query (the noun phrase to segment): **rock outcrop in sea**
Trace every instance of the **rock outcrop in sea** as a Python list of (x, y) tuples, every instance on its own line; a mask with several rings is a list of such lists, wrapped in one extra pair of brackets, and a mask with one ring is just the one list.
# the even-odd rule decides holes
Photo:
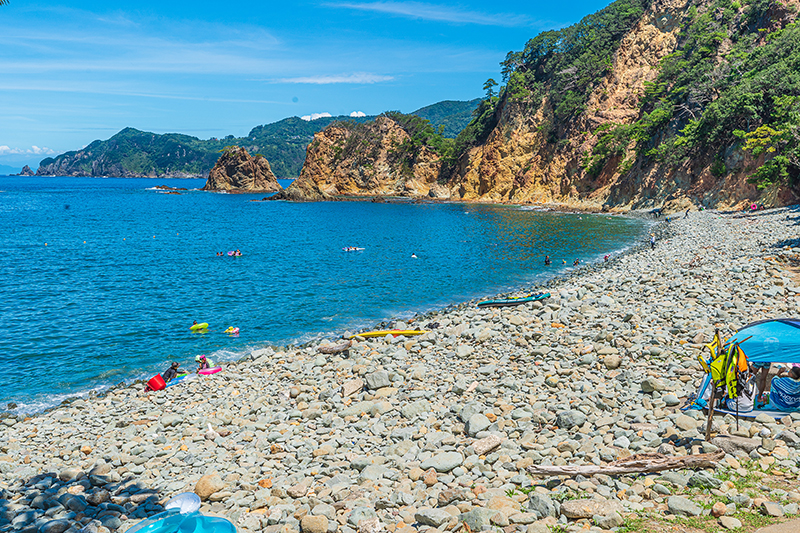
[(409, 133), (395, 120), (387, 116), (381, 116), (370, 122), (362, 124), (335, 123), (315, 135), (307, 150), (305, 162), (301, 174), (278, 199), (315, 201), (340, 196), (370, 197), (379, 196), (448, 196), (447, 188), (439, 184), (442, 168), (442, 162), (439, 156), (425, 146), (414, 147)]
[(27, 165), (25, 165), (21, 170), (19, 174), (17, 175), (22, 176), (34, 176), (35, 174), (31, 168)]
[(271, 169), (268, 160), (259, 154), (251, 156), (244, 147), (233, 146), (224, 151), (210, 172), (207, 181), (202, 190), (215, 191), (275, 192), (283, 190)]

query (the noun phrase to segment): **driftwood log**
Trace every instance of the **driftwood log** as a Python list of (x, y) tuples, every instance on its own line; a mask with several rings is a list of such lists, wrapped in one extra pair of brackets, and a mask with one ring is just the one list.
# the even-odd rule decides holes
[(656, 472), (667, 470), (689, 468), (702, 468), (715, 467), (724, 456), (724, 450), (712, 453), (682, 456), (666, 456), (657, 453), (637, 454), (625, 459), (602, 465), (567, 465), (563, 466), (541, 465), (533, 465), (526, 468), (530, 474), (542, 476), (575, 476), (579, 475), (588, 476), (597, 474), (616, 475), (639, 473)]
[(318, 353), (329, 354), (334, 354), (343, 352), (348, 350), (352, 344), (352, 340), (346, 340), (335, 344), (331, 344), (323, 345), (318, 348)]

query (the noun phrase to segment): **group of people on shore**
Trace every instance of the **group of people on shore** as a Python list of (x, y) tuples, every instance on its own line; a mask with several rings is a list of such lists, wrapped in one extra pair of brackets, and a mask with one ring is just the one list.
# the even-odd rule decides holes
[[(166, 384), (181, 374), (188, 374), (188, 371), (184, 372), (179, 372), (180, 362), (172, 362), (170, 366), (162, 375), (162, 378)], [(197, 372), (207, 369), (212, 368), (212, 362), (204, 355), (196, 355), (195, 360), (198, 364)]]
[[(719, 391), (717, 395), (723, 408), (741, 413), (746, 413), (755, 410), (762, 410), (786, 412), (800, 411), (800, 365), (784, 365), (769, 363), (754, 363), (750, 362), (748, 372), (749, 378), (740, 383), (736, 398), (728, 398), (725, 392), (720, 399)], [(710, 399), (712, 386), (708, 386), (699, 400), (703, 400), (703, 407)]]
[(800, 410), (800, 366), (794, 364), (789, 367), (779, 365), (773, 377), (769, 379), (770, 372), (774, 369), (771, 363), (751, 363), (756, 371), (755, 380), (756, 384), (755, 407), (764, 407), (781, 411), (795, 411)]
[[(544, 264), (545, 266), (549, 266), (553, 263), (549, 255), (546, 255), (544, 259)], [(575, 259), (573, 263), (573, 266), (577, 266), (581, 263), (581, 259)], [(567, 260), (563, 259), (561, 264), (565, 265), (567, 264)], [(607, 261), (608, 256), (605, 256)]]

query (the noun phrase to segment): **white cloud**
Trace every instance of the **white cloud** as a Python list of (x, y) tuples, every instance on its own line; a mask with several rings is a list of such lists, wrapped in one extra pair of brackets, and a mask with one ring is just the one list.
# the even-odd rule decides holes
[(367, 116), (366, 113), (365, 113), (361, 111), (354, 111), (350, 113), (350, 117), (365, 117)]
[(387, 76), (365, 73), (355, 73), (343, 75), (324, 75), (289, 78), (284, 78), (277, 81), (283, 83), (310, 84), (338, 84), (342, 83), (357, 84), (371, 84), (395, 79), (391, 76)]
[(0, 145), (0, 155), (52, 155), (58, 152), (46, 147), (39, 147), (34, 145), (27, 149), (11, 148), (6, 145)]
[(311, 115), (307, 115), (300, 117), (303, 120), (307, 121), (311, 121), (319, 119), (319, 118), (332, 117), (331, 113), (326, 112), (322, 112), (324, 113), (312, 113)]
[(326, 4), (333, 7), (375, 12), (402, 16), (417, 19), (440, 21), (463, 24), (472, 24), (494, 26), (522, 26), (532, 23), (527, 16), (500, 13), (496, 14), (491, 14), (465, 10), (453, 7), (412, 1), (403, 2), (380, 1), (376, 2), (356, 3), (348, 2)]

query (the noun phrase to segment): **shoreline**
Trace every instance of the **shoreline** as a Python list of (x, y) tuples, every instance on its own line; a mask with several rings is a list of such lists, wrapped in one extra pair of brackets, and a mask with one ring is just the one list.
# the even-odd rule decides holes
[[(552, 287), (556, 287), (588, 272), (612, 268), (615, 261), (629, 254), (647, 248), (647, 243), (636, 239), (620, 251), (609, 251), (610, 258), (608, 263), (598, 259), (590, 263), (583, 263), (577, 268), (568, 266), (566, 272), (542, 274), (543, 281), (533, 283), (521, 280), (514, 283), (515, 287), (505, 291), (451, 303), (441, 306), (433, 303), (434, 308), (421, 312), (411, 310), (401, 311), (388, 319), (372, 323), (361, 330), (376, 330), (385, 329), (397, 322), (408, 323), (421, 321), (429, 317), (445, 312), (474, 308), (479, 301), (506, 297), (539, 289), (547, 291)], [(139, 378), (110, 385), (97, 384), (40, 410), (25, 412), (14, 412), (16, 408), (8, 409), (7, 405), (12, 404), (16, 405), (17, 401), (13, 399), (0, 405), (0, 422), (5, 418), (26, 418), (46, 414), (79, 400), (90, 400), (100, 398), (122, 389), (143, 387), (149, 378)], [(225, 365), (235, 365), (251, 361), (253, 353), (267, 349), (277, 352), (286, 352), (292, 349), (301, 349), (315, 346), (329, 339), (342, 339), (357, 332), (344, 329), (332, 336), (329, 332), (321, 332), (308, 340), (283, 344), (257, 343), (242, 356), (232, 360), (218, 360)], [(652, 220), (653, 224), (642, 235), (652, 230), (657, 232), (658, 238), (662, 240), (663, 228), (670, 227), (662, 220), (653, 219), (648, 214), (650, 210), (639, 210), (616, 214), (584, 211), (564, 211), (547, 208), (550, 212), (562, 214), (580, 214)], [(506, 207), (525, 204), (493, 203), (477, 202), (486, 205)], [(432, 203), (456, 203), (474, 206), (474, 201), (448, 201)], [(301, 340), (307, 333), (301, 331), (295, 339)]]
[[(181, 491), (194, 490), (205, 500), (201, 512), (229, 518), (240, 532), (295, 533), (456, 532), (464, 521), (474, 531), (499, 527), (507, 533), (542, 533), (559, 524), (567, 531), (604, 531), (647, 521), (686, 525), (687, 516), (715, 526), (711, 510), (722, 504), (721, 518), (739, 521), (743, 531), (755, 530), (751, 517), (773, 521), (800, 513), (800, 414), (749, 421), (715, 417), (712, 443), (703, 442), (704, 415), (677, 410), (702, 377), (695, 358), (717, 327), (724, 336), (757, 319), (798, 315), (800, 275), (790, 266), (800, 259), (800, 245), (793, 226), (800, 217), (796, 206), (745, 216), (706, 211), (672, 222), (652, 252), (645, 243), (607, 264), (585, 267), (552, 284), (551, 299), (512, 308), (476, 309), (469, 302), (423, 315), (440, 326), (421, 337), (357, 340), (346, 354), (319, 354), (323, 341), (276, 351), (268, 347), (210, 377), (144, 396), (136, 387), (120, 388), (91, 401), (77, 400), (31, 418), (0, 420), (0, 532), (83, 533), (121, 532), (161, 510), (164, 502)], [(726, 452), (716, 468), (622, 477), (589, 476), (579, 480), (529, 476), (526, 469), (532, 465), (605, 464), (637, 453), (690, 454)]]
[[(327, 200), (319, 201), (354, 202), (372, 202), (376, 201), (388, 203), (434, 203), (438, 204), (455, 203), (461, 203), (469, 205), (482, 205), (525, 206), (541, 207), (545, 211), (572, 214), (602, 214), (610, 216), (631, 216), (638, 217), (651, 211), (654, 207), (642, 208), (634, 208), (613, 206), (606, 210), (600, 207), (577, 205), (561, 202), (516, 202), (511, 200), (497, 201), (443, 198), (433, 198), (426, 196), (379, 195), (336, 195)], [(0, 175), (0, 177), (64, 178), (118, 179), (183, 180), (207, 179), (208, 176), (174, 177), (131, 176), (127, 177), (119, 176), (79, 176), (35, 175), (31, 176), (11, 175)], [(265, 191), (240, 190), (212, 190), (203, 192), (230, 194), (243, 194), (264, 195)], [(278, 178), (281, 181), (295, 181), (298, 177)], [(253, 202), (270, 201), (268, 197), (250, 201)], [(202, 191), (202, 188), (195, 188), (188, 191)], [(698, 200), (689, 200), (694, 204)]]

